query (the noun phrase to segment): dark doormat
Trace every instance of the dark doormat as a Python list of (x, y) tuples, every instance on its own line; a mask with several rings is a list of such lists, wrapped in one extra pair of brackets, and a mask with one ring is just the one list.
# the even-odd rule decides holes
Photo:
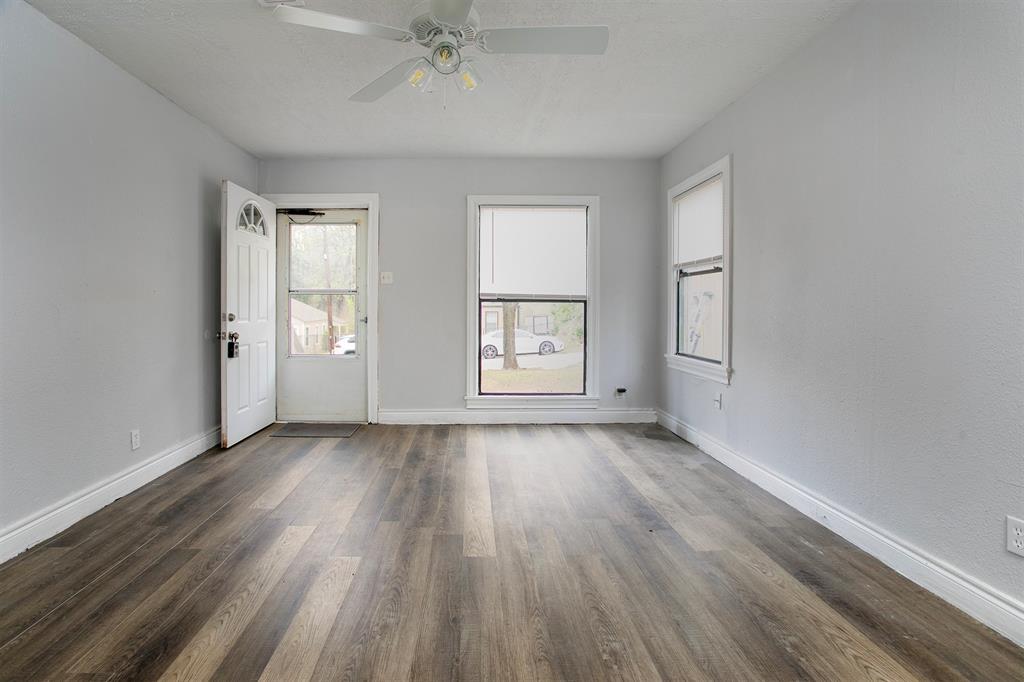
[(272, 437), (299, 437), (322, 438), (347, 438), (351, 436), (360, 428), (361, 424), (357, 423), (314, 423), (292, 422), (285, 424), (273, 433)]

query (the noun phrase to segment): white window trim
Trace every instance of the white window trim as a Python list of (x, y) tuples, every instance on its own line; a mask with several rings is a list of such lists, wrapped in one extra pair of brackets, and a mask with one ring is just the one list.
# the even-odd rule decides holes
[[(668, 332), (665, 358), (669, 368), (728, 385), (733, 371), (731, 361), (731, 316), (732, 311), (731, 288), (732, 213), (731, 154), (723, 158), (688, 178), (670, 189), (667, 194), (668, 257), (668, 297)], [(723, 350), (722, 363), (718, 364), (676, 354), (676, 332), (678, 328), (675, 272), (676, 236), (674, 202), (676, 198), (718, 175), (722, 176), (724, 209), (723, 242)]]
[[(595, 196), (495, 195), (468, 195), (467, 200), (467, 337), (466, 355), (467, 367), (466, 408), (527, 409), (547, 408), (558, 409), (597, 409), (599, 402), (598, 344), (599, 274), (599, 198)], [(480, 395), (478, 391), (479, 383), (479, 365), (475, 349), (479, 348), (478, 308), (479, 302), (478, 224), (480, 206), (586, 206), (588, 210), (587, 252), (586, 390), (586, 395), (552, 395), (522, 396)]]

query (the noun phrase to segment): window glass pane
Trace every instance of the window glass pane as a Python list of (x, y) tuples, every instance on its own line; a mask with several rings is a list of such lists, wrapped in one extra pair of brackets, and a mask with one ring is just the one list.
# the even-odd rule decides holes
[(357, 230), (355, 225), (319, 224), (302, 225), (292, 223), (291, 227), (289, 289), (356, 289)]
[(679, 196), (674, 202), (676, 238), (675, 263), (685, 263), (723, 255), (724, 204), (722, 176), (719, 176)]
[[(481, 301), (481, 320), (486, 320), (491, 313), (497, 317), (499, 327), (492, 331), (482, 330), (480, 338), (480, 394), (583, 394), (585, 390), (585, 304), (581, 302)], [(534, 317), (547, 317), (550, 321), (550, 329), (544, 334), (532, 332), (525, 328)], [(506, 339), (505, 325), (506, 319), (515, 327)], [(506, 353), (506, 340), (515, 345)]]
[(291, 355), (354, 355), (357, 349), (356, 294), (291, 294), (289, 298), (289, 346)]
[(693, 275), (680, 278), (677, 283), (678, 328), (677, 333), (677, 353), (721, 363), (723, 356), (723, 273), (719, 271)]
[(479, 238), (480, 290), (481, 295), (525, 296), (536, 295), (561, 296), (587, 296), (587, 207), (481, 207), (480, 212)]

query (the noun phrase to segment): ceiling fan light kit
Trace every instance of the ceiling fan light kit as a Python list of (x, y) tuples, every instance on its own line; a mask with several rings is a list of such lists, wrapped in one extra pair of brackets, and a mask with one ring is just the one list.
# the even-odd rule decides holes
[(420, 58), (414, 62), (407, 72), (406, 79), (410, 86), (422, 91), (427, 91), (432, 83), (434, 70), (430, 62), (424, 58)]
[(454, 44), (447, 42), (441, 42), (434, 50), (431, 59), (431, 64), (437, 72), (445, 76), (453, 74), (458, 70), (462, 60), (461, 55), (459, 51)]
[(273, 16), (282, 22), (354, 35), (380, 38), (397, 42), (414, 42), (430, 51), (428, 56), (410, 59), (394, 67), (350, 97), (352, 101), (375, 102), (404, 81), (417, 90), (428, 92), (436, 74), (445, 84), (450, 77), (461, 92), (474, 92), (483, 82), (471, 59), (464, 56), (465, 50), (474, 48), (485, 54), (529, 54), (602, 55), (607, 49), (609, 35), (608, 26), (560, 26), (481, 29), (478, 16), (472, 5), (474, 0), (430, 0), (417, 5), (409, 30), (402, 29), (303, 8), (300, 0), (259, 0), (263, 6), (274, 6)]
[(477, 89), (483, 83), (482, 79), (478, 71), (470, 60), (464, 60), (459, 68), (455, 81), (459, 90), (466, 92), (471, 92)]

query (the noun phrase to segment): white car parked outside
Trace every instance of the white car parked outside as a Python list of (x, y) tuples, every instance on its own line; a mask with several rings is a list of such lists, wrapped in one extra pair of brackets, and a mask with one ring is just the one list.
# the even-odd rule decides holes
[[(516, 355), (527, 354), (533, 354), (546, 355), (564, 350), (565, 344), (554, 336), (534, 334), (525, 330), (515, 329), (516, 336), (515, 345)], [(481, 340), (481, 353), (483, 358), (490, 359), (504, 355), (503, 337), (504, 331), (499, 329), (482, 335)]]
[(336, 343), (332, 354), (339, 355), (352, 355), (356, 353), (356, 339), (355, 335), (346, 335), (340, 337)]

